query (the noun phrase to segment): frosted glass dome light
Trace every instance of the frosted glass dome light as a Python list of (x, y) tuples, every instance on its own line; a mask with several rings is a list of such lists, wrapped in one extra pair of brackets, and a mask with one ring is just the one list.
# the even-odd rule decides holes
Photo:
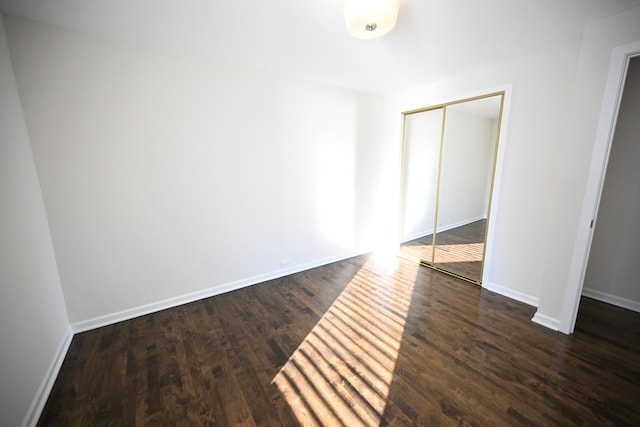
[(382, 36), (390, 32), (395, 26), (397, 19), (399, 7), (399, 0), (347, 0), (344, 7), (344, 14), (346, 26), (349, 33), (354, 37), (361, 39), (370, 39)]

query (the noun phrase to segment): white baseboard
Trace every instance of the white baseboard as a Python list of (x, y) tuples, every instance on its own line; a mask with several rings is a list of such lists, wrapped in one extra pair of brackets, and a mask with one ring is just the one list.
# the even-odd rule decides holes
[(35, 427), (39, 419), (57, 377), (74, 335), (72, 330), (69, 326), (58, 349), (47, 370), (21, 425), (23, 427)]
[(483, 283), (482, 287), (499, 294), (518, 301), (522, 302), (531, 306), (537, 307), (539, 302), (538, 298), (527, 294), (523, 293), (492, 283), (488, 282), (489, 283)]
[[(507, 297), (524, 303), (537, 308), (540, 300), (536, 297), (513, 290), (493, 283), (483, 283), (482, 287)], [(541, 312), (536, 312), (534, 316), (531, 320), (538, 324), (546, 327), (555, 331), (558, 331), (560, 326), (560, 320), (540, 313)]]
[(592, 289), (588, 288), (583, 288), (582, 293), (583, 296), (598, 300), (603, 302), (627, 309), (637, 312), (640, 312), (640, 302), (614, 295)]
[(531, 320), (536, 323), (543, 326), (558, 332), (560, 325), (560, 320), (551, 317), (540, 313), (541, 312), (537, 312)]
[(351, 252), (303, 264), (301, 264), (240, 280), (219, 285), (202, 290), (135, 307), (117, 312), (73, 323), (71, 326), (74, 333), (79, 333), (138, 317), (185, 304), (206, 298), (218, 295), (278, 278), (313, 268), (347, 259), (356, 256), (361, 255), (368, 252)]

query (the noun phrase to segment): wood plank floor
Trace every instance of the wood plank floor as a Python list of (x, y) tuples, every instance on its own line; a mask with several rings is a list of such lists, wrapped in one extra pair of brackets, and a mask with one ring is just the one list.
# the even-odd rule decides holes
[(575, 334), (567, 337), (530, 322), (535, 309), (444, 274), (398, 259), (379, 262), (365, 255), (164, 311), (76, 335), (39, 422), (40, 426), (289, 426), (301, 425), (548, 426), (640, 426), (640, 314), (587, 299), (582, 301)]
[[(436, 238), (436, 248), (434, 261), (437, 268), (468, 278), (476, 282), (480, 283), (482, 279), (482, 263), (484, 252), (484, 242), (486, 231), (486, 218), (465, 225), (437, 233)], [(433, 233), (426, 236), (402, 243), (400, 253), (416, 260), (425, 260), (429, 265), (433, 254)]]

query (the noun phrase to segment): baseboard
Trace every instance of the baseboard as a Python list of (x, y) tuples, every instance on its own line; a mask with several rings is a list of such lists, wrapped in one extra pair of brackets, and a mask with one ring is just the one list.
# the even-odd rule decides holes
[(483, 288), (487, 289), (491, 291), (507, 297), (524, 303), (537, 308), (539, 302), (538, 298), (527, 294), (523, 293), (489, 282), (490, 283), (482, 283)]
[(541, 312), (537, 312), (531, 320), (536, 323), (543, 326), (558, 332), (560, 325), (560, 320), (551, 317), (540, 313)]
[(74, 334), (70, 326), (66, 332), (64, 337), (58, 349), (47, 370), (22, 423), (22, 427), (32, 427), (36, 426), (59, 372), (71, 343)]
[(354, 251), (312, 262), (301, 264), (240, 280), (219, 285), (202, 290), (135, 307), (117, 312), (77, 322), (71, 325), (74, 333), (79, 333), (138, 317), (185, 304), (206, 298), (229, 292), (307, 270), (367, 253)]
[(587, 288), (583, 288), (582, 293), (583, 296), (591, 298), (600, 301), (623, 308), (631, 310), (636, 312), (640, 312), (640, 302), (614, 295), (592, 289)]

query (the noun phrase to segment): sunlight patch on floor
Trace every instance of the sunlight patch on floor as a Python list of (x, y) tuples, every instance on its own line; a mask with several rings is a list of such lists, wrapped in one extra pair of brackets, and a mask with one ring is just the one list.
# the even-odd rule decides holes
[(380, 260), (370, 259), (355, 276), (312, 330), (272, 381), (282, 393), (301, 425), (364, 426), (378, 426), (383, 416), (398, 354), (401, 345), (406, 318), (410, 305), (417, 267), (407, 276), (387, 260), (380, 266)]
[(447, 245), (437, 244), (435, 254), (435, 261), (443, 263), (456, 262), (475, 262), (482, 261), (484, 248), (484, 243), (467, 243), (463, 244), (451, 244)]
[[(436, 244), (435, 258), (436, 262), (444, 263), (465, 262), (481, 262), (483, 258), (484, 247), (484, 243), (466, 243), (462, 244)], [(403, 247), (402, 252), (425, 259), (430, 259), (433, 249), (432, 245), (424, 244), (426, 245), (415, 245)]]

